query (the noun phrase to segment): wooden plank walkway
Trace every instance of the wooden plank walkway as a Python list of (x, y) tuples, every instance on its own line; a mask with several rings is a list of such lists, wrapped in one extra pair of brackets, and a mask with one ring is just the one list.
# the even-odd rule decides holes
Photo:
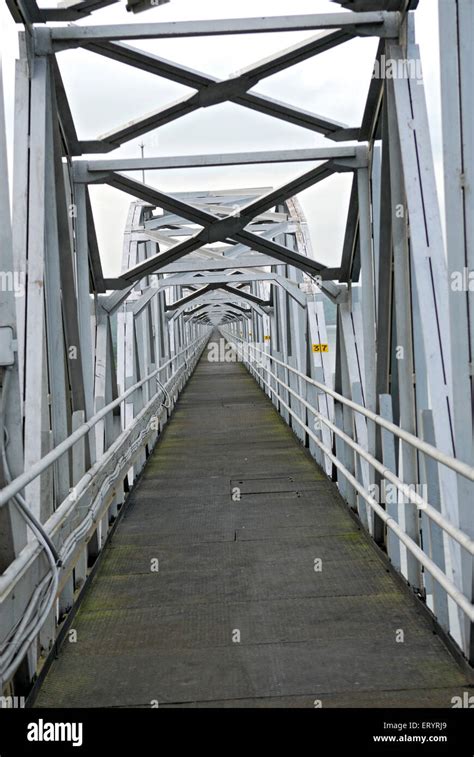
[[(462, 693), (468, 681), (414, 602), (390, 575), (383, 561), (358, 529), (336, 492), (241, 364), (208, 363), (206, 350), (147, 466), (74, 622), (78, 642), (65, 644), (42, 685), (36, 707), (114, 707), (187, 706), (314, 707), (317, 700), (325, 707), (451, 707), (451, 697)], [(240, 501), (232, 498), (234, 488), (240, 489)]]

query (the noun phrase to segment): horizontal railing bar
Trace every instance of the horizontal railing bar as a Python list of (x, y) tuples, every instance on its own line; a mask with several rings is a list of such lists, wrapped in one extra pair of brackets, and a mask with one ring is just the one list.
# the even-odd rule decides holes
[(10, 499), (46, 470), (81, 439), (93, 429), (96, 424), (110, 412), (121, 404), (139, 388), (162, 372), (164, 368), (171, 364), (181, 355), (187, 352), (194, 345), (201, 344), (208, 336), (203, 336), (177, 353), (165, 363), (142, 379), (127, 390), (120, 396), (104, 407), (89, 420), (82, 424), (66, 439), (55, 447), (37, 462), (0, 491), (0, 507), (5, 505)]
[[(409, 551), (442, 587), (464, 613), (470, 621), (474, 621), (474, 607), (466, 597), (442, 571), (400, 527), (396, 521), (386, 512), (328, 448), (316, 436), (311, 430), (297, 415), (285, 401), (277, 394), (279, 400), (288, 412), (304, 429), (321, 450), (331, 461), (363, 498), (380, 519), (385, 522), (386, 526), (392, 530)], [(269, 382), (260, 376), (262, 381), (272, 393), (276, 393)], [(263, 364), (262, 369), (269, 371)], [(275, 374), (271, 373), (272, 377), (276, 378)]]
[(260, 349), (233, 334), (231, 338), (242, 342), (255, 351), (263, 354), (271, 360), (287, 369), (328, 395), (387, 430), (428, 456), (468, 479), (474, 482), (474, 467), (440, 451), (432, 445), (420, 439), (416, 436), (402, 429), (384, 418), (342, 395), (323, 384), (307, 376), (297, 369)]
[[(389, 470), (372, 455), (318, 411), (305, 399), (272, 372), (271, 377), (300, 402), (307, 407), (310, 412), (318, 417), (324, 424), (379, 472), (386, 480), (395, 485), (397, 489), (407, 497), (434, 522), (438, 525), (472, 555), (474, 555), (474, 541), (470, 537), (444, 517), (440, 512), (430, 505), (427, 501)], [(265, 371), (270, 372), (263, 364), (259, 364)], [(303, 426), (302, 420), (297, 421)]]
[[(133, 423), (125, 429), (121, 433), (104, 453), (103, 457), (84, 473), (83, 477), (76, 485), (74, 494), (69, 494), (43, 525), (50, 538), (55, 538), (69, 512), (67, 508), (75, 504), (92, 481), (115, 453), (117, 448), (123, 441), (126, 436), (133, 433), (136, 425), (150, 410), (156, 400), (156, 395), (148, 401), (148, 402), (137, 417), (133, 419)], [(15, 559), (0, 576), (0, 604), (4, 599), (15, 577), (25, 571), (42, 549), (36, 537), (29, 542)], [(205, 337), (192, 344), (199, 343), (193, 352), (193, 356), (198, 352), (206, 338)], [(165, 385), (167, 387), (174, 382), (178, 371), (168, 379)], [(65, 544), (59, 546), (61, 554)], [(68, 534), (66, 542), (70, 539), (72, 534)], [(77, 527), (81, 528), (82, 520)]]

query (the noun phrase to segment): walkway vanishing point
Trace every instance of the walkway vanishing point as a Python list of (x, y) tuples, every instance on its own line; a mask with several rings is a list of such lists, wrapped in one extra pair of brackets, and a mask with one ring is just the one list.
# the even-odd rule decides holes
[[(160, 706), (277, 707), (362, 707), (448, 707), (468, 681), (412, 598), (393, 576), (348, 512), (338, 493), (298, 441), (241, 363), (208, 362), (206, 350), (182, 395), (162, 439), (149, 460), (72, 627), (77, 633), (76, 643), (65, 642), (42, 687), (36, 707), (149, 707), (156, 701)], [(239, 488), (241, 500), (233, 500), (232, 491)], [(159, 561), (159, 572), (151, 570), (154, 559)]]

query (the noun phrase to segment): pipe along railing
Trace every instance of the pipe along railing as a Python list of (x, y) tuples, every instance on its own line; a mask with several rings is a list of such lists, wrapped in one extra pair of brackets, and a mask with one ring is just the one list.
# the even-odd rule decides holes
[[(29, 469), (5, 486), (0, 493), (0, 508), (10, 502), (15, 504), (35, 535), (0, 577), (0, 692), (12, 677), (55, 607), (59, 595), (91, 536), (97, 527), (115, 494), (117, 485), (125, 479), (137, 455), (147, 443), (159, 434), (156, 423), (171, 406), (193, 371), (209, 337), (204, 335), (177, 353), (94, 415)], [(129, 426), (124, 429), (100, 458), (86, 472), (48, 520), (42, 525), (32, 514), (21, 493), (25, 487), (42, 474), (86, 437), (101, 420), (131, 397), (138, 390), (155, 379), (157, 386), (153, 396)], [(8, 441), (2, 440), (2, 455), (4, 463), (8, 463), (6, 453)], [(175, 370), (163, 384), (160, 378), (163, 371)], [(41, 566), (40, 559), (44, 553), (47, 558), (48, 566)]]
[[(474, 541), (447, 519), (421, 496), (388, 469), (383, 464), (315, 408), (302, 396), (276, 375), (270, 364), (279, 365), (352, 410), (363, 415), (368, 419), (428, 456), (468, 479), (474, 482), (474, 468), (441, 452), (436, 448), (362, 406), (350, 400), (260, 348), (240, 338), (226, 329), (222, 329), (222, 334), (233, 345), (242, 361), (253, 374), (267, 387), (269, 391), (308, 435), (364, 500), (371, 509), (386, 525), (420, 564), (427, 570), (452, 599), (470, 621), (474, 623), (474, 606), (452, 581), (386, 511), (322, 441), (284, 400), (276, 388), (276, 384), (304, 406), (355, 452), (368, 463), (431, 520), (453, 539), (470, 555), (474, 555)], [(249, 357), (248, 349), (263, 356), (263, 363)], [(266, 371), (267, 379), (255, 371), (255, 367)]]

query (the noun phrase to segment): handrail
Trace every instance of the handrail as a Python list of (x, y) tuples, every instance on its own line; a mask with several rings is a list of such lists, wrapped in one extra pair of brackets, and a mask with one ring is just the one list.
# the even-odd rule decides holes
[[(442, 528), (465, 549), (474, 556), (474, 541), (464, 532), (453, 524), (438, 511), (428, 503), (425, 499), (399, 478), (359, 444), (313, 407), (293, 389), (272, 373), (272, 377), (286, 390), (302, 403), (332, 431), (362, 457), (388, 481), (392, 483), (434, 522)], [(300, 424), (304, 425), (301, 420), (297, 419)], [(264, 368), (263, 364), (259, 364)]]
[[(204, 335), (173, 356), (163, 364), (131, 387), (122, 394), (99, 411), (90, 419), (86, 421), (42, 458), (31, 466), (28, 470), (18, 476), (0, 492), (0, 507), (4, 506), (8, 501), (47, 469), (81, 439), (91, 431), (97, 423), (101, 420), (111, 411), (122, 403), (139, 388), (159, 374), (166, 367), (171, 364), (181, 355), (187, 352), (194, 345), (201, 345), (208, 336)], [(192, 354), (198, 350), (200, 346), (196, 346)]]
[(474, 467), (440, 451), (432, 445), (420, 439), (415, 435), (400, 428), (400, 427), (361, 405), (347, 398), (323, 384), (307, 376), (297, 369), (260, 349), (234, 334), (230, 334), (230, 338), (237, 339), (274, 362), (284, 367), (331, 397), (369, 419), (378, 425), (384, 428), (438, 462), (448, 467), (469, 480), (474, 481)]
[[(474, 606), (469, 600), (418, 545), (380, 505), (331, 451), (298, 416), (295, 412), (281, 397), (277, 395), (280, 402), (290, 414), (305, 430), (311, 438), (357, 491), (388, 528), (393, 531), (410, 552), (419, 562), (445, 590), (471, 621), (474, 621)], [(438, 525), (445, 529), (447, 525), (451, 531), (450, 535), (463, 541), (462, 546), (474, 555), (474, 543), (465, 535), (439, 514)], [(271, 369), (262, 363), (257, 363), (274, 379), (301, 402), (310, 407), (312, 413), (319, 416), (324, 422), (328, 421), (320, 413), (310, 406), (305, 399), (278, 378)], [(275, 390), (270, 383), (260, 376), (260, 380), (268, 387), (271, 392), (276, 394)], [(354, 441), (341, 432), (351, 446), (355, 446), (362, 450)], [(256, 349), (267, 357), (271, 357), (269, 353)], [(227, 337), (231, 340), (235, 337), (232, 334)], [(336, 432), (341, 431), (331, 424)]]
[[(464, 532), (453, 524), (416, 492), (394, 474), (372, 455), (354, 440), (346, 434), (327, 418), (317, 410), (304, 398), (272, 372), (272, 377), (287, 391), (303, 404), (331, 430), (353, 449), (371, 465), (388, 481), (392, 483), (434, 522), (442, 528), (465, 549), (474, 556), (474, 541)], [(297, 418), (298, 423), (304, 427), (304, 422)], [(267, 370), (263, 364), (258, 365)]]
[[(50, 516), (44, 524), (45, 531), (52, 537), (59, 527), (67, 512), (67, 508), (79, 498), (81, 497), (86, 488), (90, 484), (105, 462), (109, 461), (115, 452), (117, 445), (122, 442), (126, 434), (133, 431), (134, 424), (121, 431), (121, 433), (104, 453), (102, 459), (95, 462), (83, 475), (74, 488), (74, 493), (70, 493)], [(0, 576), (0, 605), (11, 581), (15, 575), (23, 571), (28, 563), (35, 557), (41, 547), (35, 537), (26, 544), (22, 550)], [(149, 411), (156, 399), (156, 394), (134, 419), (134, 423), (144, 417)], [(60, 547), (61, 559), (64, 559), (64, 550), (75, 532), (71, 533)], [(169, 386), (177, 378), (178, 370), (168, 381), (165, 386)], [(201, 348), (200, 344), (193, 352), (193, 357)], [(78, 528), (82, 527), (84, 520), (79, 523)], [(201, 343), (206, 340), (202, 338)]]

